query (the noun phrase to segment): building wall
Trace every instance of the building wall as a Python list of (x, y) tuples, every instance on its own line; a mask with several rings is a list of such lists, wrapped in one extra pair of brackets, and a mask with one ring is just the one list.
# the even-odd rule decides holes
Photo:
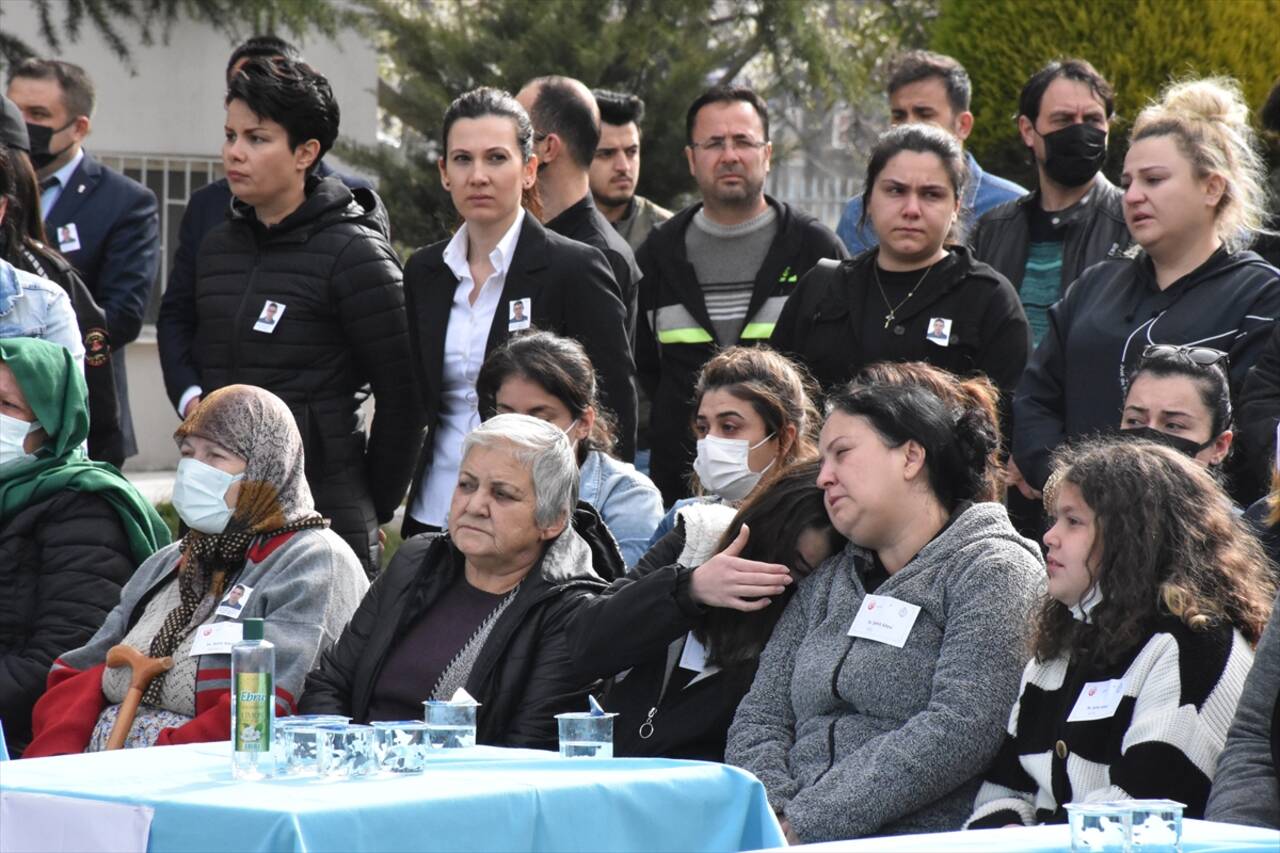
[[(126, 463), (126, 470), (140, 471), (172, 469), (177, 457), (171, 436), (179, 420), (165, 395), (153, 325), (188, 194), (221, 174), (220, 150), (223, 134), (226, 60), (237, 42), (209, 26), (185, 22), (173, 25), (166, 44), (139, 45), (129, 30), (121, 28), (132, 49), (133, 70), (117, 59), (87, 21), (77, 42), (64, 44), (61, 52), (48, 54), (83, 66), (94, 81), (98, 101), (86, 147), (108, 165), (151, 187), (161, 202), (162, 266), (141, 338), (126, 348), (131, 406), (138, 436), (139, 454)], [(295, 40), (309, 63), (328, 76), (341, 108), (343, 138), (362, 144), (375, 144), (377, 131), (377, 55), (371, 43), (350, 32), (333, 41), (316, 36)], [(44, 46), (39, 36), (34, 4), (27, 0), (0, 0), (4, 4), (3, 29), (40, 51)]]

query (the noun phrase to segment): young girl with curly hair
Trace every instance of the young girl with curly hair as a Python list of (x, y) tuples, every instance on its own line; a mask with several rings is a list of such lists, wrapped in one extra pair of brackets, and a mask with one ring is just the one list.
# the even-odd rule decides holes
[(1047, 547), (1048, 595), (1040, 611), (1033, 642), (1034, 656), (1024, 671), (1020, 696), (1010, 715), (1007, 737), (979, 792), (968, 828), (1066, 821), (1064, 803), (1167, 797), (1185, 803), (1187, 817), (1203, 817), (1215, 767), (1270, 610), (1273, 591), (1260, 547), (1235, 516), (1229, 500), (1205, 468), (1172, 449), (1149, 442), (1088, 442), (1060, 454), (1046, 497), (1053, 524), (1043, 539)]

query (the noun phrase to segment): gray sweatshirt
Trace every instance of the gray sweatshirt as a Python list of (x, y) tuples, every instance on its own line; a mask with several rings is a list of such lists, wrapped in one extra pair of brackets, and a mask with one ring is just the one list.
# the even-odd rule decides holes
[(1273, 729), (1280, 716), (1280, 597), (1278, 596), (1269, 622), (1256, 650), (1254, 664), (1245, 682), (1234, 721), (1229, 731), (1225, 747), (1219, 758), (1205, 817), (1209, 820), (1280, 829), (1280, 767), (1275, 766), (1276, 744), (1280, 737)]
[(871, 554), (851, 544), (800, 583), (764, 651), (752, 689), (740, 705), (728, 736), (726, 760), (755, 774), (764, 783), (771, 804), (804, 842), (912, 832), (958, 830), (970, 811), (983, 772), (998, 751), (1026, 658), (1031, 614), (1044, 588), (1045, 570), (1038, 547), (1013, 529), (1002, 504), (973, 504), (874, 592), (920, 607), (903, 647), (846, 635), (867, 594), (860, 573), (871, 567)]

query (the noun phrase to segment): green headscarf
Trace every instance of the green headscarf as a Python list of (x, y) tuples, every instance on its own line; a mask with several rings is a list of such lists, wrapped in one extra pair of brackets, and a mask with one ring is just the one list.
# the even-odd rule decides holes
[(109, 463), (90, 461), (81, 449), (89, 432), (86, 382), (71, 353), (57, 344), (30, 338), (0, 339), (0, 360), (12, 371), (28, 403), (49, 437), (33, 458), (0, 467), (0, 525), (8, 521), (29, 506), (64, 490), (97, 494), (115, 509), (126, 532), (135, 562), (140, 563), (171, 540), (168, 527), (150, 503)]

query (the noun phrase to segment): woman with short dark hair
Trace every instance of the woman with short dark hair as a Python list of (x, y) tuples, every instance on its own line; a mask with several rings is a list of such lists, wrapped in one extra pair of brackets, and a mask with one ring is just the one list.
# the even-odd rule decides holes
[[(193, 299), (180, 302), (166, 301), (161, 311), (177, 319), (160, 325), (161, 345), (173, 354), (164, 367), (192, 377), (178, 407), (184, 416), (211, 390), (238, 382), (266, 388), (288, 403), (302, 434), (307, 474), (318, 507), (372, 575), (380, 564), (379, 524), (389, 522), (404, 496), (412, 470), (405, 457), (422, 441), (421, 401), (412, 376), (410, 341), (399, 262), (390, 245), (385, 210), (370, 189), (350, 190), (335, 178), (316, 178), (313, 169), (338, 136), (339, 110), (327, 80), (302, 62), (257, 57), (230, 74), (223, 161), (234, 198), (228, 220), (209, 233), (200, 246)], [(366, 439), (362, 407), (371, 388), (377, 407)]]
[(878, 247), (838, 264), (824, 261), (804, 276), (785, 305), (770, 342), (775, 348), (793, 354), (808, 367), (827, 394), (849, 380), (868, 364), (880, 361), (923, 361), (964, 376), (981, 371), (995, 382), (1008, 402), (1025, 364), (1030, 345), (1028, 323), (1016, 291), (1002, 275), (975, 259), (962, 243), (962, 202), (967, 175), (963, 151), (954, 136), (930, 125), (910, 124), (892, 128), (879, 138), (868, 161), (863, 194), (863, 220), (870, 219), (880, 240)]
[(661, 494), (646, 475), (611, 455), (615, 444), (613, 417), (599, 402), (595, 371), (580, 342), (544, 331), (516, 336), (486, 358), (476, 383), (481, 413), (486, 417), (508, 413), (526, 414), (545, 420), (567, 431), (580, 467), (580, 499), (596, 508), (618, 544), (627, 568), (635, 564), (647, 549), (648, 541), (663, 516)]
[(634, 365), (626, 331), (625, 311), (603, 253), (550, 231), (539, 224), (533, 130), (527, 112), (506, 92), (484, 86), (465, 93), (453, 101), (444, 115), (439, 168), (442, 182), (463, 222), (452, 237), (421, 249), (409, 260), (405, 275), (408, 310), (415, 327), (415, 368), (425, 399), (429, 432), (419, 454), (404, 519), (404, 535), (442, 529), (447, 521), (449, 498), (456, 480), (463, 438), (481, 422), (476, 380), (485, 358), (510, 336), (534, 328), (579, 339), (599, 375), (603, 402), (617, 418), (617, 428), (627, 435), (635, 435)]
[(822, 463), (817, 479), (832, 524), (850, 543), (812, 575), (801, 580), (760, 659), (757, 675), (730, 728), (725, 759), (757, 775), (792, 842), (956, 829), (969, 813), (982, 770), (998, 750), (1023, 663), (1029, 611), (1043, 586), (1043, 562), (1036, 544), (1016, 534), (1002, 505), (978, 500), (989, 490), (989, 456), (999, 443), (999, 428), (987, 405), (954, 406), (959, 393), (939, 396), (926, 385), (857, 381), (832, 396), (820, 443)]

